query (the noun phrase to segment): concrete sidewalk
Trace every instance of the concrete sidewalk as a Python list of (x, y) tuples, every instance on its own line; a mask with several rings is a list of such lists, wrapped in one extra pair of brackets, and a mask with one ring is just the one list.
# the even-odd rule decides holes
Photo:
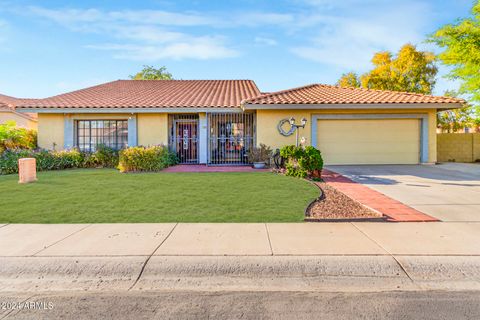
[(254, 223), (219, 223), (114, 224), (20, 224), (0, 225), (0, 257), (71, 256), (217, 256), (230, 255), (234, 256), (309, 255), (474, 255), (480, 255), (480, 222), (429, 223)]
[(224, 290), (301, 291), (305, 290), (331, 291), (426, 290), (438, 289), (467, 290), (480, 290), (480, 223), (384, 223), (309, 223), (287, 224), (254, 223), (250, 224), (150, 224), (6, 225), (0, 226), (0, 292), (22, 292), (84, 290), (102, 291), (161, 290)]

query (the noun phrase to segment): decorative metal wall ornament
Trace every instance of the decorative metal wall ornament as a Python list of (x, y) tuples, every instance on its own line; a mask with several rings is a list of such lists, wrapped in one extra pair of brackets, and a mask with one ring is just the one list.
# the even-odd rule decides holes
[[(291, 125), (290, 123), (290, 119), (286, 118), (281, 120), (280, 120), (277, 126), (277, 128), (280, 134), (284, 136), (289, 136), (293, 134), (295, 132), (296, 128), (296, 127)], [(285, 131), (283, 127), (285, 123), (288, 123), (290, 125), (290, 129), (287, 131)]]

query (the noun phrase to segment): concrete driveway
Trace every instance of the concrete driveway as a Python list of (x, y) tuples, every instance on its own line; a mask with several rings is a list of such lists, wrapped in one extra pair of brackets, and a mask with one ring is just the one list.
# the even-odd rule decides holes
[(480, 164), (445, 163), (438, 165), (373, 165), (351, 166), (328, 166), (329, 169), (380, 192), (420, 211), (444, 221), (480, 221)]

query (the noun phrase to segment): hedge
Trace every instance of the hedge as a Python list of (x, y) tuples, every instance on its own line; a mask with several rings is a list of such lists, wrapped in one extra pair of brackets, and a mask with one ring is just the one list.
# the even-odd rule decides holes
[(71, 168), (94, 168), (101, 167), (116, 168), (118, 165), (118, 151), (104, 146), (98, 146), (96, 151), (92, 153), (81, 152), (76, 149), (57, 151), (38, 150), (16, 149), (8, 149), (0, 154), (0, 174), (4, 175), (9, 174), (18, 173), (18, 160), (21, 158), (36, 158), (36, 163), (37, 171), (55, 170), (59, 170)]
[(168, 150), (168, 148), (164, 146), (140, 147), (133, 147), (121, 150), (120, 153), (118, 169), (122, 172), (159, 171), (167, 167), (177, 164), (178, 160), (176, 155)]

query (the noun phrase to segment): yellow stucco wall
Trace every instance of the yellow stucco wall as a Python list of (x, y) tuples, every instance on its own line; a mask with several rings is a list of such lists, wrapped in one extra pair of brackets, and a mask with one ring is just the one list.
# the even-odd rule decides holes
[[(70, 114), (65, 116), (62, 114), (48, 114), (40, 113), (38, 120), (38, 143), (41, 148), (52, 149), (55, 142), (57, 151), (63, 149), (64, 143), (64, 117), (70, 117), (73, 121), (78, 120), (125, 119), (136, 115), (124, 114)], [(168, 143), (168, 114), (137, 114), (137, 143), (140, 145), (156, 145)]]
[(30, 120), (17, 114), (13, 112), (4, 112), (0, 111), (0, 124), (2, 124), (8, 121), (15, 121), (18, 128), (19, 127), (29, 129), (37, 130), (37, 121)]
[(55, 149), (59, 150), (63, 149), (64, 143), (64, 118), (63, 114), (46, 114), (40, 113), (38, 116), (38, 144), (40, 148), (52, 150), (55, 144)]
[(138, 144), (143, 146), (156, 145), (162, 144), (167, 145), (168, 143), (168, 114), (164, 113), (160, 114), (137, 114), (137, 134)]
[(299, 133), (299, 137), (305, 137), (307, 141), (307, 145), (311, 145), (311, 128), (312, 114), (403, 114), (410, 114), (415, 113), (428, 114), (429, 128), (429, 157), (428, 162), (436, 162), (436, 110), (424, 109), (373, 109), (369, 110), (365, 109), (346, 110), (334, 109), (322, 110), (257, 110), (257, 144), (263, 143), (270, 146), (275, 149), (290, 144), (295, 144), (295, 134), (285, 137), (280, 134), (277, 129), (277, 125), (280, 120), (294, 116), (298, 124), (304, 116), (308, 121), (304, 129), (300, 129)]

